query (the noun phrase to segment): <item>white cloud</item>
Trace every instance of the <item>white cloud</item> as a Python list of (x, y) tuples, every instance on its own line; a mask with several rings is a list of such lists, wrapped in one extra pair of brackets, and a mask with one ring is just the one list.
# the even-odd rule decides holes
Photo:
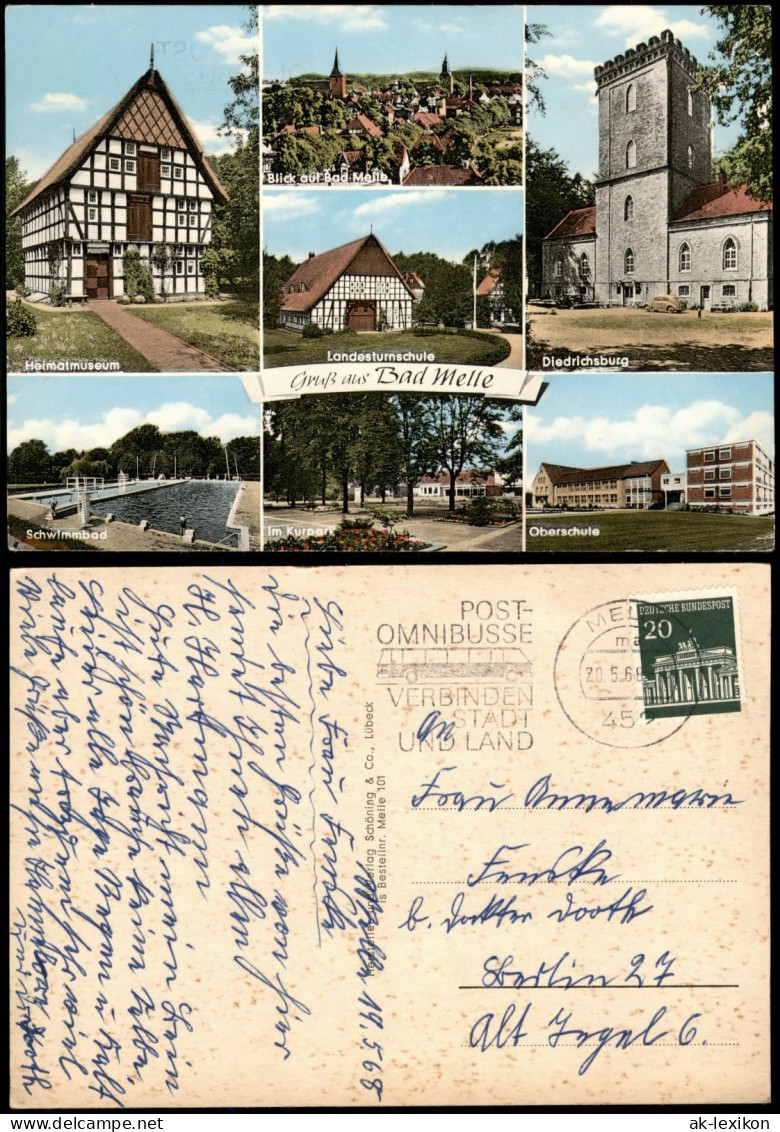
[(219, 122), (187, 118), (190, 125), (203, 146), (205, 152), (214, 156), (220, 156), (226, 153), (232, 153), (236, 147), (236, 139), (229, 135), (223, 135), (218, 132), (220, 126)]
[(358, 32), (382, 30), (389, 27), (384, 13), (372, 5), (270, 5), (263, 8), (263, 21), (284, 20), (294, 20), (320, 23), (328, 26), (337, 25), (341, 30)]
[(575, 58), (569, 54), (559, 55), (546, 54), (540, 63), (542, 69), (549, 73), (559, 75), (566, 78), (576, 78), (583, 76), (593, 77), (594, 69), (597, 64), (589, 60)]
[(87, 102), (76, 94), (64, 92), (47, 92), (40, 101), (31, 103), (30, 109), (40, 112), (68, 112), (84, 110), (87, 106)]
[(294, 192), (276, 192), (270, 191), (263, 194), (263, 212), (267, 215), (272, 213), (277, 220), (293, 220), (303, 216), (311, 215), (318, 212), (320, 208), (319, 202), (316, 197)]
[(647, 404), (637, 409), (632, 416), (624, 419), (612, 419), (602, 416), (592, 418), (559, 416), (549, 422), (537, 413), (528, 413), (525, 426), (530, 448), (541, 460), (545, 459), (544, 446), (551, 443), (574, 442), (593, 455), (594, 466), (601, 462), (624, 462), (665, 457), (674, 470), (681, 470), (685, 449), (728, 441), (756, 439), (765, 447), (772, 444), (774, 422), (771, 413), (760, 411), (745, 417), (737, 407), (713, 399), (697, 401), (681, 409), (673, 410), (664, 405)]
[(604, 9), (595, 22), (595, 26), (602, 28), (609, 36), (623, 37), (625, 46), (633, 47), (640, 42), (647, 42), (651, 35), (659, 35), (662, 30), (670, 29), (677, 38), (685, 41), (696, 37), (710, 39), (710, 32), (706, 25), (694, 23), (687, 19), (671, 21), (663, 9), (641, 5), (613, 5)]
[(18, 425), (8, 422), (7, 433), (8, 451), (12, 450), (19, 444), (32, 438), (42, 439), (51, 452), (74, 448), (80, 451), (100, 447), (108, 447), (132, 429), (146, 423), (155, 424), (164, 432), (192, 430), (205, 437), (216, 436), (224, 443), (243, 435), (259, 435), (259, 420), (251, 415), (243, 416), (237, 413), (224, 413), (215, 418), (206, 409), (184, 401), (166, 403), (144, 414), (132, 407), (117, 407), (106, 412), (96, 421), (87, 423), (72, 419), (31, 418)]
[(394, 212), (401, 208), (420, 206), (420, 205), (442, 201), (448, 195), (444, 189), (431, 189), (429, 190), (420, 190), (406, 191), (386, 196), (381, 196), (376, 199), (362, 203), (354, 211), (352, 216), (356, 219), (367, 216), (383, 215), (389, 212)]
[(24, 173), (27, 181), (32, 182), (39, 180), (42, 176), (52, 165), (51, 154), (43, 155), (24, 148), (16, 148), (14, 154), (18, 159), (20, 167)]
[(584, 83), (578, 83), (572, 84), (572, 89), (589, 93), (592, 97), (596, 96), (598, 87), (595, 79)]
[(258, 34), (250, 35), (241, 27), (226, 25), (215, 25), (197, 33), (196, 38), (201, 42), (212, 48), (224, 63), (234, 66), (241, 62), (241, 56), (247, 56), (256, 53), (259, 48), (259, 38)]
[(16, 403), (19, 399), (19, 394), (13, 394), (9, 393), (6, 399), (8, 405), (12, 405)]
[(201, 435), (217, 436), (224, 445), (239, 436), (258, 436), (258, 461), (259, 459), (259, 444), (260, 418), (258, 412), (257, 416), (245, 416), (235, 413), (225, 413), (210, 424), (207, 432)]

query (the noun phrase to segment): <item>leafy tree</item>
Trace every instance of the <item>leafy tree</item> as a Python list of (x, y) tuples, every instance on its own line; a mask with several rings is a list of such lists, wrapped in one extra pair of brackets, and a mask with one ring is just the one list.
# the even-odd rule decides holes
[(283, 298), (283, 287), (294, 271), (296, 266), (289, 256), (276, 257), (263, 252), (263, 284), (264, 328), (275, 328), (278, 324), (278, 318)]
[[(259, 54), (256, 50), (250, 54), (240, 56), (242, 68), (228, 80), (234, 97), (224, 111), (223, 123), (219, 132), (233, 138), (236, 143), (235, 152), (210, 159), (231, 200), (214, 208), (212, 245), (215, 250), (230, 249), (237, 255), (238, 270), (232, 281), (236, 289), (256, 298), (259, 286)], [(258, 32), (258, 14), (256, 6), (250, 6), (244, 27), (247, 32)]]
[(399, 427), (400, 471), (401, 478), (406, 488), (406, 517), (411, 518), (414, 513), (414, 488), (423, 475), (436, 469), (435, 447), (432, 439), (433, 427), (433, 399), (424, 396), (406, 393), (393, 396)]
[(526, 151), (527, 175), (529, 196), (526, 220), (527, 257), (526, 265), (529, 281), (529, 292), (532, 296), (541, 295), (542, 279), (542, 243), (551, 230), (570, 210), (585, 207), (595, 203), (595, 185), (578, 174), (570, 176), (566, 163), (554, 149), (542, 150), (528, 137)]
[(520, 419), (520, 407), (479, 396), (457, 395), (439, 395), (434, 400), (431, 437), (437, 465), (449, 474), (448, 505), (450, 512), (455, 510), (457, 476), (469, 465), (475, 469), (496, 467), (502, 451), (505, 433), (502, 426), (505, 422)]
[(7, 482), (17, 484), (33, 484), (50, 483), (59, 479), (59, 475), (45, 442), (39, 439), (31, 439), (21, 443), (10, 453), (7, 463)]
[(173, 266), (175, 259), (172, 246), (164, 242), (160, 242), (154, 245), (151, 256), (151, 260), (154, 267), (158, 270), (160, 277), (160, 297), (164, 300), (167, 294), (166, 287), (166, 275), (172, 271)]
[(705, 7), (720, 23), (723, 33), (710, 57), (715, 62), (701, 68), (695, 89), (703, 89), (709, 94), (720, 122), (726, 124), (739, 120), (743, 129), (734, 147), (717, 162), (730, 184), (746, 183), (751, 194), (763, 200), (772, 200), (772, 14), (770, 5), (741, 4), (737, 5), (709, 5)]
[(5, 163), (6, 223), (6, 289), (12, 289), (24, 282), (24, 263), (21, 230), (21, 216), (11, 218), (11, 214), (32, 188), (33, 183), (29, 182), (16, 157), (8, 156)]
[(82, 456), (73, 461), (67, 466), (61, 469), (60, 473), (62, 480), (71, 477), (89, 477), (109, 479), (114, 473), (114, 464), (107, 460), (93, 460), (86, 456)]
[(546, 106), (540, 86), (540, 81), (548, 78), (539, 64), (533, 61), (528, 54), (528, 45), (534, 45), (539, 43), (541, 39), (550, 36), (550, 32), (546, 25), (534, 22), (528, 22), (525, 29), (526, 49), (525, 72), (525, 84), (527, 95), (527, 103), (529, 107), (534, 107), (542, 116), (546, 115)]

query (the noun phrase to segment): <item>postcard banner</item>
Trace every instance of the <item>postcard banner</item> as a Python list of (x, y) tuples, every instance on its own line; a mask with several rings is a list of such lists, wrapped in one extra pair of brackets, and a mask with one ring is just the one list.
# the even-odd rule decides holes
[(242, 378), (248, 396), (255, 402), (289, 399), (312, 394), (363, 392), (478, 395), (530, 404), (537, 402), (545, 384), (543, 376), (518, 369), (469, 365), (459, 363), (415, 361), (358, 361), (352, 362), (325, 362), (265, 369), (262, 374)]
[(769, 567), (728, 562), (690, 565), (278, 567), (30, 569), (12, 575), (11, 912), (11, 1075), (14, 1106), (34, 1109), (183, 1107), (585, 1104), (728, 1104), (766, 1101), (769, 1087), (768, 871)]

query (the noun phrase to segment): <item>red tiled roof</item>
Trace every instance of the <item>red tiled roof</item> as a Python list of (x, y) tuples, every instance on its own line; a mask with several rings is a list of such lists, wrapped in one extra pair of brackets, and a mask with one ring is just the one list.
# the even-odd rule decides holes
[(589, 481), (609, 480), (630, 478), (638, 476), (651, 475), (664, 464), (669, 471), (665, 460), (652, 460), (643, 462), (635, 462), (623, 465), (594, 468), (575, 468), (547, 463), (543, 462), (541, 466), (546, 472), (553, 485), (559, 485)]
[(359, 127), (368, 133), (371, 137), (379, 137), (383, 136), (381, 128), (369, 118), (365, 115), (361, 113), (356, 115), (347, 125), (341, 133), (348, 132), (355, 130)]
[[(411, 292), (403, 276), (378, 238), (373, 234), (317, 255), (311, 256), (297, 267), (284, 286), (285, 293), (281, 305), (283, 310), (306, 311), (316, 304), (346, 270), (359, 253), (367, 246), (372, 243), (378, 246), (384, 254), (391, 269)], [(292, 286), (296, 289), (292, 294), (287, 292)], [(300, 291), (301, 283), (305, 285), (305, 291)]]
[[(140, 78), (120, 101), (72, 144), (45, 173), (11, 215), (17, 214), (46, 190), (64, 180), (79, 167), (97, 142), (121, 121), (124, 125), (122, 136), (138, 134), (134, 141), (154, 141), (162, 122), (163, 111), (167, 112), (195, 157), (217, 200), (223, 202), (228, 200), (229, 196), (204, 154), (202, 146), (188, 121), (168, 89), (161, 75), (151, 68)], [(176, 145), (175, 137), (171, 140), (167, 135), (157, 142), (162, 145)], [(139, 103), (134, 114), (129, 113), (136, 98)], [(133, 129), (128, 130), (132, 119)]]
[(481, 175), (472, 162), (466, 168), (446, 165), (430, 165), (422, 166), (412, 169), (404, 181), (404, 186), (448, 186), (477, 185), (482, 183)]
[(480, 283), (477, 288), (477, 295), (489, 295), (500, 281), (502, 272), (500, 268), (491, 268), (487, 274)]
[(428, 128), (439, 124), (442, 120), (437, 113), (430, 112), (418, 111), (413, 118), (413, 122), (423, 127)]
[(343, 151), (338, 155), (345, 160), (349, 168), (354, 170), (358, 170), (365, 167), (366, 152), (364, 148), (361, 150), (349, 150)]
[(442, 153), (446, 152), (448, 145), (443, 139), (431, 132), (425, 132), (419, 136), (412, 147), (413, 151), (421, 145), (427, 143), (432, 145)]
[(564, 217), (551, 231), (546, 238), (550, 239), (554, 238), (582, 236), (596, 234), (596, 205), (579, 209), (570, 210)]
[(735, 188), (721, 182), (717, 181), (696, 187), (687, 197), (676, 220), (704, 219), (772, 210), (772, 203), (763, 201), (749, 194), (747, 186), (743, 184)]

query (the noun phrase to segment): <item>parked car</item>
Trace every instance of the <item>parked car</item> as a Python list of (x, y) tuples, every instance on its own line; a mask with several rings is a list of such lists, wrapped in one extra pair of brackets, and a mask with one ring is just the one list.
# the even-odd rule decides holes
[(687, 303), (676, 295), (668, 294), (661, 294), (652, 299), (645, 307), (647, 311), (671, 313), (682, 313), (687, 310)]

